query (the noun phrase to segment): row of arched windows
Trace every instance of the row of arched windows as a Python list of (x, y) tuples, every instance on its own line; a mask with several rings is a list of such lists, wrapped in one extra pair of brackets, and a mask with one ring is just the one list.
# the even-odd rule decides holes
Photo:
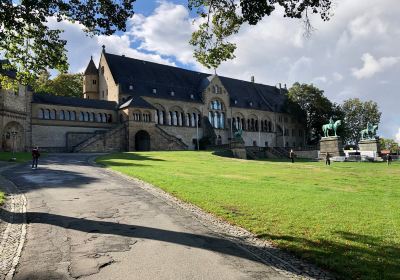
[(254, 131), (269, 132), (273, 132), (273, 125), (271, 121), (267, 120), (261, 120), (259, 126), (259, 120), (254, 118), (250, 118), (246, 120), (243, 118), (239, 117), (235, 117), (234, 119), (233, 117), (233, 125), (237, 130), (240, 129), (248, 131)]
[(156, 112), (155, 119), (156, 117), (156, 123), (161, 125), (180, 126), (192, 127), (196, 127), (196, 121), (199, 128), (201, 125), (201, 117), (199, 113), (185, 113), (179, 110), (168, 111), (168, 113), (164, 110), (157, 109)]
[(209, 117), (208, 117), (211, 124), (214, 128), (220, 129), (224, 129), (225, 127), (225, 113), (223, 112), (216, 112), (210, 111), (209, 113)]
[(60, 110), (57, 115), (57, 110), (53, 109), (40, 109), (38, 112), (38, 118), (41, 119), (54, 120), (58, 119), (59, 120), (74, 121), (78, 120), (84, 122), (104, 122), (102, 123), (112, 122), (112, 116), (113, 115), (104, 113), (84, 112), (79, 112), (79, 116), (77, 116), (77, 112), (75, 111), (64, 110)]

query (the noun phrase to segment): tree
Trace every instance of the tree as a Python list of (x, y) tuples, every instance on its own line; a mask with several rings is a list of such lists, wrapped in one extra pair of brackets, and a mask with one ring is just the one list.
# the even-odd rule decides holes
[(309, 143), (315, 144), (323, 133), (322, 128), (323, 124), (326, 124), (330, 117), (337, 119), (342, 119), (343, 114), (338, 105), (331, 102), (328, 98), (324, 96), (324, 91), (319, 89), (313, 85), (296, 83), (289, 89), (288, 96), (289, 101), (298, 105), (303, 112), (305, 119), (305, 124)]
[(52, 80), (51, 80), (48, 71), (39, 74), (38, 80), (34, 83), (33, 88), (36, 93), (43, 93), (56, 95), (61, 96), (79, 97), (83, 97), (82, 87), (83, 83), (83, 76), (81, 73), (75, 74), (66, 74), (62, 73)]
[[(88, 1), (70, 0), (44, 0), (38, 1), (22, 0), (17, 2), (12, 0), (1, 0), (0, 5), (0, 50), (9, 62), (9, 67), (17, 72), (16, 80), (23, 84), (32, 83), (36, 75), (47, 69), (56, 69), (63, 73), (67, 71), (68, 67), (65, 45), (67, 41), (60, 39), (61, 30), (50, 29), (47, 24), (48, 18), (55, 18), (59, 21), (65, 20), (76, 21), (83, 25), (88, 35), (99, 34), (111, 35), (118, 30), (126, 31), (126, 20), (133, 15), (133, 0), (114, 1), (110, 0), (92, 0)], [(2, 84), (6, 78), (2, 74)]]
[(381, 116), (381, 113), (376, 102), (370, 101), (363, 102), (358, 98), (353, 98), (344, 101), (341, 107), (344, 114), (344, 121), (346, 125), (346, 142), (353, 144), (357, 144), (361, 138), (360, 131), (366, 128), (368, 122), (374, 125), (379, 125)]
[(284, 17), (302, 19), (305, 26), (305, 32), (308, 36), (312, 30), (309, 18), (309, 13), (318, 14), (325, 21), (329, 20), (331, 16), (330, 11), (332, 7), (332, 0), (326, 0), (241, 0), (237, 1), (229, 0), (189, 0), (189, 8), (196, 11), (203, 20), (197, 31), (193, 32), (190, 43), (195, 47), (194, 54), (195, 58), (202, 64), (208, 68), (212, 68), (216, 69), (222, 62), (234, 58), (234, 52), (237, 46), (227, 40), (230, 36), (239, 32), (241, 25), (246, 24), (255, 25), (266, 16), (270, 16), (278, 7), (284, 8)]
[(395, 140), (391, 139), (384, 138), (380, 138), (379, 140), (380, 142), (380, 146), (382, 150), (390, 150), (390, 152), (394, 153), (398, 153), (399, 151), (399, 145)]

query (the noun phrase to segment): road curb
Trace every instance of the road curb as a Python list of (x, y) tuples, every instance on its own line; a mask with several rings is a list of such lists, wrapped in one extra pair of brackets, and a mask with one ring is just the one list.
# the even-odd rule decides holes
[[(0, 279), (8, 280), (12, 279), (19, 261), (26, 238), (27, 229), (26, 228), (26, 218), (27, 200), (24, 194), (20, 192), (16, 185), (12, 182), (0, 175), (0, 185), (8, 195), (5, 203), (1, 208), (9, 212), (8, 222), (4, 221), (2, 222), (6, 223), (6, 228), (2, 234), (2, 239), (0, 245), (0, 253), (2, 257), (0, 264)], [(14, 166), (9, 166), (0, 170), (2, 172)]]

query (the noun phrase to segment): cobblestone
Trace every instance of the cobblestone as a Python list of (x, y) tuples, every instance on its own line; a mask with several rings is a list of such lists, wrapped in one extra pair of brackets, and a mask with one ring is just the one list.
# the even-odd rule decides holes
[[(22, 215), (22, 219), (18, 218), (13, 214), (22, 214), (26, 213), (26, 199), (24, 195), (20, 193), (14, 184), (4, 178), (0, 174), (0, 187), (6, 194), (6, 200), (0, 209), (0, 234), (1, 238), (0, 247), (0, 280), (11, 280), (15, 271), (24, 242), (26, 233), (26, 219), (25, 215)], [(0, 172), (4, 171), (8, 166), (0, 167)]]

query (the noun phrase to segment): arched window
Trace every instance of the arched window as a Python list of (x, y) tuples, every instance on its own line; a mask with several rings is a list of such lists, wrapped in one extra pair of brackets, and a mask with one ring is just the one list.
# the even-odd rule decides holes
[(196, 113), (192, 113), (191, 116), (191, 126), (194, 127), (196, 126)]
[(110, 114), (108, 114), (108, 121), (110, 124), (113, 120), (112, 119), (112, 115)]
[(101, 122), (101, 113), (97, 113), (96, 116), (96, 122)]
[(222, 129), (226, 128), (225, 127), (225, 114), (222, 112), (221, 111), (220, 118), (220, 123), (219, 127)]
[(44, 119), (50, 119), (50, 110), (49, 109), (45, 109), (44, 112)]
[(90, 122), (94, 122), (95, 120), (95, 113), (92, 112), (90, 115), (90, 119), (89, 117)]
[(44, 119), (45, 117), (44, 118), (45, 114), (44, 109), (40, 109), (38, 112), (38, 118), (40, 119)]
[(185, 125), (188, 127), (192, 126), (191, 125), (191, 115), (192, 114), (188, 113), (186, 115), (186, 121)]
[(178, 119), (177, 112), (178, 111), (174, 111), (172, 114), (172, 123), (175, 127), (176, 125), (177, 127), (178, 121), (177, 117)]
[(102, 119), (105, 124), (107, 121), (107, 114), (105, 113), (103, 113), (103, 119)]
[(71, 112), (70, 111), (66, 111), (65, 118), (65, 120), (71, 120)]
[(169, 115), (168, 124), (171, 125), (173, 125), (173, 114), (170, 110)]
[(79, 117), (79, 121), (84, 121), (84, 113), (82, 112), (80, 112)]
[(219, 112), (216, 112), (214, 116), (214, 122), (213, 124), (214, 128), (219, 128), (219, 124), (220, 114)]
[(50, 115), (50, 119), (55, 120), (56, 118), (56, 116), (57, 114), (55, 109), (53, 109), (52, 111), (51, 109)]
[(209, 114), (209, 118), (208, 116), (209, 120), (209, 121), (213, 127), (214, 121), (214, 112), (210, 111)]
[(71, 118), (69, 118), (73, 121), (77, 120), (76, 119), (76, 113), (77, 112), (73, 111), (71, 113)]
[(61, 110), (59, 115), (59, 119), (61, 120), (65, 120), (65, 114), (64, 110)]

